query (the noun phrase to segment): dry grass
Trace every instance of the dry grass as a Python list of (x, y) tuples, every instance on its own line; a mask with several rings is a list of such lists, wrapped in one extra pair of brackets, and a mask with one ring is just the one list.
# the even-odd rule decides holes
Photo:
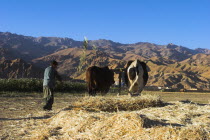
[(206, 104), (195, 104), (191, 102), (171, 102), (163, 106), (163, 103), (158, 96), (144, 95), (139, 97), (120, 96), (100, 97), (101, 96), (93, 97), (84, 97), (76, 98), (77, 102), (72, 102), (69, 106), (62, 109), (51, 112), (43, 112), (45, 111), (36, 112), (41, 116), (51, 115), (53, 117), (46, 119), (39, 119), (37, 120), (32, 118), (27, 120), (22, 121), (16, 130), (18, 134), (16, 139), (32, 139), (43, 140), (48, 139), (53, 140), (58, 139), (67, 140), (71, 139), (76, 140), (110, 139), (139, 140), (206, 140), (210, 139), (210, 105)]
[(158, 107), (154, 108), (154, 106), (159, 106), (163, 104), (157, 96), (150, 96), (146, 95), (140, 97), (132, 98), (128, 96), (112, 97), (85, 97), (76, 102), (69, 107), (65, 108), (59, 113), (46, 121), (41, 125), (39, 129), (35, 129), (30, 132), (30, 139), (104, 139), (152, 139), (163, 140), (168, 139), (172, 140), (183, 139), (190, 139), (194, 140), (201, 139), (209, 139), (209, 129), (210, 117), (209, 111), (210, 107), (208, 105), (204, 106), (200, 106), (196, 104), (184, 103), (179, 102), (163, 107)]
[[(131, 135), (138, 132), (138, 131), (142, 131), (143, 122), (141, 118), (135, 113), (118, 113), (114, 114), (104, 113), (91, 113), (84, 111), (76, 111), (72, 110), (74, 111), (67, 111), (59, 113), (59, 114), (51, 119), (48, 125), (48, 131), (44, 130), (44, 131), (37, 131), (32, 132), (32, 139), (36, 138), (41, 139), (48, 137), (48, 138), (59, 139), (69, 139), (67, 138), (74, 139), (105, 139), (103, 138), (112, 139), (117, 139), (121, 137), (126, 137), (126, 135)], [(58, 130), (59, 131), (54, 131), (54, 130)]]
[(141, 140), (150, 139), (161, 139), (159, 140), (168, 139), (172, 140), (183, 139), (189, 139), (193, 140), (200, 139), (204, 140), (208, 139), (209, 134), (204, 128), (200, 126), (182, 127), (174, 127), (170, 125), (168, 126), (157, 126), (151, 127), (150, 124), (148, 126), (151, 128), (147, 128), (147, 119), (141, 115), (137, 112), (120, 112), (111, 114), (105, 113), (91, 113), (83, 111), (66, 111), (60, 113), (56, 116), (50, 119), (49, 122), (41, 126), (47, 128), (41, 129), (37, 129), (31, 132), (31, 139), (74, 139), (124, 139), (143, 139)]
[(107, 96), (103, 97), (99, 96), (93, 97), (86, 97), (82, 98), (69, 107), (77, 107), (82, 108), (89, 111), (102, 111), (109, 112), (126, 111), (130, 111), (139, 110), (144, 108), (151, 107), (163, 106), (164, 103), (161, 101), (159, 96), (155, 95), (151, 96), (152, 95), (147, 95), (136, 97), (130, 97), (126, 95), (127, 96)]

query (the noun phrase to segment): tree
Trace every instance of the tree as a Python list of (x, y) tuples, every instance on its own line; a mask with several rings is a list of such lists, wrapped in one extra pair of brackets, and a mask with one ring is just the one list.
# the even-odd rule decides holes
[(77, 71), (80, 72), (82, 71), (82, 67), (86, 64), (86, 52), (88, 45), (88, 40), (85, 36), (84, 38), (83, 45), (82, 53), (80, 57), (80, 61), (78, 67), (77, 66)]

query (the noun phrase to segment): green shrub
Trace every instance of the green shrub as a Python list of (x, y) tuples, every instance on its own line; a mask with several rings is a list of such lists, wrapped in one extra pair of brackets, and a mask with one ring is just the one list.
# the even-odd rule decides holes
[[(0, 91), (7, 92), (7, 91), (12, 92), (42, 92), (43, 86), (43, 80), (39, 79), (0, 79)], [(64, 81), (63, 83), (57, 82), (56, 84), (55, 91), (58, 92), (85, 92), (86, 90), (86, 84), (84, 83), (74, 82)]]

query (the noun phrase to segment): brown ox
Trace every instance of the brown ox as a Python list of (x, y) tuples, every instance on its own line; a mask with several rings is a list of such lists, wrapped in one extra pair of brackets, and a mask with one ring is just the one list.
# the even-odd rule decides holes
[(107, 67), (103, 67), (91, 66), (93, 67), (89, 67), (86, 72), (86, 80), (88, 88), (88, 91), (89, 95), (95, 96), (96, 94), (96, 92), (100, 92), (104, 94), (108, 92), (110, 88), (111, 85), (114, 84), (115, 80), (114, 82), (114, 72)]

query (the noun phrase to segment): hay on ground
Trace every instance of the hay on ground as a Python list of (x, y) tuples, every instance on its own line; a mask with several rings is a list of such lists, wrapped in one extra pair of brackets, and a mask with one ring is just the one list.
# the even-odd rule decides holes
[(126, 111), (130, 111), (139, 110), (145, 108), (152, 107), (156, 107), (163, 106), (164, 104), (160, 98), (159, 96), (144, 95), (142, 96), (135, 97), (125, 96), (107, 96), (103, 97), (103, 96), (90, 97), (86, 97), (82, 98), (78, 101), (73, 104), (73, 107), (77, 107), (85, 109), (91, 111), (104, 111), (109, 112)]
[(25, 138), (42, 140), (49, 139), (71, 139), (76, 140), (80, 139), (91, 140), (97, 140), (102, 139), (113, 140), (117, 139), (126, 140), (143, 140), (147, 139), (164, 140), (176, 140), (178, 139), (183, 140), (187, 139), (194, 140), (206, 140), (210, 139), (209, 113), (210, 105), (202, 106), (194, 104), (177, 102), (163, 107), (163, 103), (158, 96), (147, 96), (149, 95), (132, 98), (128, 96), (113, 97), (85, 97), (74, 103), (70, 106), (61, 110), (59, 113), (46, 120), (36, 124), (36, 128), (32, 129), (31, 126), (23, 129), (31, 129), (25, 137)]

